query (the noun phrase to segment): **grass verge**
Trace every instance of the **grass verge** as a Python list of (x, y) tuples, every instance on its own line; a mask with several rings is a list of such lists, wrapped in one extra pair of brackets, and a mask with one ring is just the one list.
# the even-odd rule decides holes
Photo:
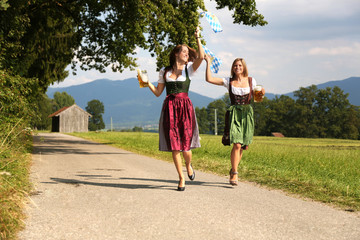
[[(256, 137), (250, 146), (249, 150), (245, 151), (239, 169), (239, 176), (242, 181), (254, 182), (264, 186), (282, 190), (301, 197), (308, 198), (338, 207), (348, 211), (360, 211), (360, 141), (336, 139), (312, 139), (290, 138)], [(158, 151), (158, 134), (141, 132), (102, 132), (98, 133), (90, 132), (88, 133), (75, 133), (71, 135), (114, 146), (137, 153), (172, 162), (171, 154)], [(227, 175), (230, 168), (230, 155), (231, 147), (224, 147), (221, 143), (221, 136), (201, 135), (201, 141), (202, 147), (193, 150), (193, 166), (198, 169), (220, 175)]]
[(20, 133), (16, 141), (6, 144), (5, 141), (1, 141), (0, 144), (3, 143), (0, 150), (0, 239), (16, 239), (16, 233), (24, 227), (23, 220), (24, 218), (23, 209), (25, 198), (32, 187), (29, 180), (29, 172), (31, 161), (32, 141), (31, 135)]

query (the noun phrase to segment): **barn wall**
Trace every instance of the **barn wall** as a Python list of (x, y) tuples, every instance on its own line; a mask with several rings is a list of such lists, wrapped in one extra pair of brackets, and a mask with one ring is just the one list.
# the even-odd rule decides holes
[(68, 109), (62, 113), (60, 115), (60, 132), (68, 133), (73, 132), (88, 132), (88, 118), (89, 116), (84, 111), (79, 108), (74, 106)]

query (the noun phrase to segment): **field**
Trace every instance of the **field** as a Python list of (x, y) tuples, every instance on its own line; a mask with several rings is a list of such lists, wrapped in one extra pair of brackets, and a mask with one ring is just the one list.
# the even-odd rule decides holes
[[(244, 154), (238, 170), (240, 180), (255, 183), (265, 187), (282, 190), (298, 197), (311, 199), (332, 205), (348, 211), (360, 211), (360, 141), (336, 139), (312, 139), (290, 138), (255, 137), (249, 149)], [(72, 135), (111, 145), (140, 154), (167, 161), (172, 161), (171, 153), (158, 151), (158, 134), (141, 132), (90, 132), (88, 133), (76, 133)], [(230, 155), (231, 147), (221, 145), (221, 136), (201, 135), (201, 141), (202, 147), (193, 150), (193, 165), (196, 169), (224, 176), (228, 174), (230, 167)]]

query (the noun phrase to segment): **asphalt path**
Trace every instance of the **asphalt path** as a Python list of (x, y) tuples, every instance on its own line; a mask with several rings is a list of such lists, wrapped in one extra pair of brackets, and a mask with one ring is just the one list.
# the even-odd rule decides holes
[(280, 191), (270, 190), (247, 183), (240, 182), (236, 188), (228, 184), (228, 177), (214, 175), (196, 170), (196, 179), (192, 182), (187, 179), (185, 192), (176, 191), (178, 181), (174, 164), (139, 155), (113, 147), (92, 142), (71, 136), (53, 133), (42, 133), (34, 137), (34, 150), (31, 177), (35, 187), (25, 210), (28, 215), (25, 229), (19, 233), (19, 239), (28, 240), (71, 240), (146, 239), (244, 239), (248, 240), (257, 239), (315, 239), (337, 239), (360, 239), (360, 215), (340, 210), (315, 202), (289, 196)]

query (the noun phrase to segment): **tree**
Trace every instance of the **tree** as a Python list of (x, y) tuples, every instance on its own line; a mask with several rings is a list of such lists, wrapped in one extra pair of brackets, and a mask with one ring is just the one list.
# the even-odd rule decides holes
[[(62, 0), (51, 1), (43, 0), (9, 0), (8, 5), (2, 0), (0, 11), (0, 42), (1, 46), (0, 61), (0, 67), (12, 70), (14, 74), (27, 77), (38, 77), (41, 89), (44, 93), (51, 83), (63, 81), (67, 74), (64, 68), (71, 63), (74, 70), (78, 62), (82, 70), (96, 69), (103, 73), (107, 67), (111, 65), (112, 70), (120, 72), (127, 68), (132, 69), (137, 66), (134, 55), (137, 48), (148, 50), (152, 56), (156, 56), (158, 68), (168, 65), (168, 55), (173, 46), (180, 43), (186, 43), (191, 46), (196, 46), (196, 40), (193, 33), (199, 24), (199, 16), (198, 9), (206, 9), (203, 0), (153, 0), (149, 1), (137, 0), (130, 1), (120, 0), (109, 0), (105, 1), (91, 0), (68, 1)], [(254, 26), (267, 24), (262, 15), (257, 12), (255, 0), (237, 1), (216, 0), (218, 8), (228, 7), (233, 13), (234, 23)]]
[[(360, 139), (360, 107), (351, 105), (348, 100), (348, 94), (345, 94), (339, 87), (319, 89), (314, 85), (307, 88), (302, 88), (294, 92), (296, 99), (283, 95), (270, 100), (265, 97), (262, 103), (253, 103), (255, 127), (254, 135), (270, 136), (272, 132), (282, 132), (286, 137), (325, 138), (333, 138)], [(223, 133), (225, 113), (230, 104), (229, 94), (227, 92), (223, 97), (212, 102), (205, 108), (200, 109), (196, 107), (196, 115), (198, 122), (200, 133), (214, 133), (214, 128), (215, 108), (217, 111), (217, 119), (218, 135)]]
[(65, 92), (55, 92), (54, 95), (55, 107), (54, 111), (56, 111), (64, 107), (72, 106), (75, 102), (74, 98), (70, 95)]
[(295, 101), (289, 97), (283, 95), (272, 100), (263, 102), (265, 109), (259, 112), (256, 105), (254, 109), (256, 122), (258, 118), (266, 119), (265, 126), (262, 122), (260, 135), (269, 135), (273, 132), (278, 131), (283, 133), (287, 136), (294, 137), (318, 138), (316, 137), (359, 139), (359, 109), (351, 105), (347, 98), (349, 94), (344, 94), (342, 90), (338, 87), (322, 89), (319, 89), (314, 85), (307, 88), (302, 88), (294, 92), (296, 99)]
[(201, 108), (197, 107), (195, 109), (197, 121), (199, 129), (199, 133), (202, 134), (208, 133), (210, 130), (210, 125), (208, 120), (208, 116), (206, 108), (204, 107), (200, 109)]
[[(350, 110), (351, 106), (348, 99), (347, 100), (349, 94), (345, 94), (339, 87), (335, 86), (336, 87), (323, 89), (318, 90), (317, 96), (316, 98), (317, 102), (315, 106), (315, 112), (320, 124), (325, 127), (326, 130), (325, 137), (338, 138), (345, 138), (345, 136), (351, 136), (355, 131), (348, 127), (353, 124), (348, 123), (352, 117), (348, 115), (351, 114), (352, 110)], [(355, 126), (352, 127), (356, 128)]]
[(254, 135), (269, 135), (266, 125), (268, 120), (266, 113), (267, 110), (270, 103), (270, 102), (265, 96), (263, 100), (261, 103), (255, 103), (253, 104), (254, 116), (255, 129), (254, 130)]
[(306, 137), (310, 138), (322, 136), (326, 130), (318, 121), (320, 119), (316, 117), (315, 109), (317, 92), (318, 90), (316, 85), (311, 86), (307, 88), (301, 87), (299, 90), (294, 92), (294, 95), (296, 99), (297, 113), (296, 118), (296, 122), (294, 119), (294, 123), (297, 127), (297, 137)]
[[(4, 119), (4, 123), (9, 123), (17, 120), (15, 119), (21, 119), (24, 121), (29, 121), (34, 115), (34, 103), (40, 94), (36, 91), (38, 88), (38, 83), (37, 79), (24, 78), (19, 76), (14, 76), (10, 74), (6, 71), (0, 70), (0, 120)], [(3, 122), (0, 121), (0, 125)]]
[(102, 102), (96, 99), (94, 99), (87, 103), (86, 111), (92, 115), (92, 117), (90, 117), (89, 126), (89, 130), (92, 131), (100, 130), (105, 128), (105, 125), (103, 121), (102, 115), (104, 112), (104, 106)]
[(63, 81), (68, 74), (65, 69), (72, 61), (76, 49), (81, 43), (81, 39), (76, 30), (76, 26), (72, 16), (70, 16), (69, 11), (75, 11), (74, 6), (57, 1), (31, 0), (33, 1), (17, 0), (11, 0), (7, 3), (11, 6), (6, 9), (0, 11), (0, 23), (2, 27), (0, 31), (0, 42), (2, 45), (2, 50), (0, 54), (0, 66), (6, 69), (11, 70), (13, 74), (17, 74), (23, 77), (35, 77), (39, 79), (39, 85), (41, 90), (45, 92), (49, 84), (59, 81)]
[(218, 99), (208, 104), (207, 109), (208, 120), (210, 127), (210, 132), (214, 134), (215, 132), (215, 108), (217, 117), (216, 121), (217, 125), (217, 132), (219, 135), (223, 134), (225, 125), (225, 115), (227, 108), (226, 103), (222, 100), (224, 99)]
[(216, 1), (218, 6), (217, 8), (219, 9), (223, 8), (228, 7), (229, 10), (234, 10), (234, 12), (232, 16), (234, 20), (233, 22), (235, 23), (253, 26), (259, 25), (263, 26), (267, 24), (268, 23), (264, 20), (264, 16), (258, 13), (257, 9), (256, 8), (256, 1), (254, 0), (239, 1), (219, 0), (214, 0)]
[(57, 105), (54, 100), (49, 98), (45, 93), (41, 93), (38, 98), (37, 101), (35, 109), (36, 112), (34, 117), (31, 121), (31, 126), (37, 129), (41, 130), (45, 130), (50, 129), (51, 124), (51, 120), (48, 116), (54, 112), (55, 103)]
[(344, 114), (343, 119), (344, 119), (343, 123), (342, 130), (341, 138), (347, 139), (360, 140), (360, 111), (359, 107), (356, 107), (352, 105), (347, 110)]
[(231, 102), (230, 98), (229, 93), (225, 93), (223, 97), (221, 99), (225, 104), (227, 109), (228, 108), (231, 106)]
[(133, 127), (132, 131), (135, 132), (143, 132), (143, 128), (141, 127), (136, 126), (134, 127)]
[(7, 0), (0, 0), (0, 10), (5, 10), (9, 7), (9, 3), (8, 5)]
[[(280, 132), (287, 136), (292, 136), (293, 129), (294, 127), (293, 120), (295, 113), (294, 111), (295, 107), (295, 101), (289, 97), (281, 94), (280, 98), (276, 96), (273, 100), (269, 101), (266, 99), (261, 103), (254, 104), (255, 131), (255, 132), (259, 131), (261, 135), (271, 135), (272, 132)], [(261, 129), (256, 129), (259, 123)]]

